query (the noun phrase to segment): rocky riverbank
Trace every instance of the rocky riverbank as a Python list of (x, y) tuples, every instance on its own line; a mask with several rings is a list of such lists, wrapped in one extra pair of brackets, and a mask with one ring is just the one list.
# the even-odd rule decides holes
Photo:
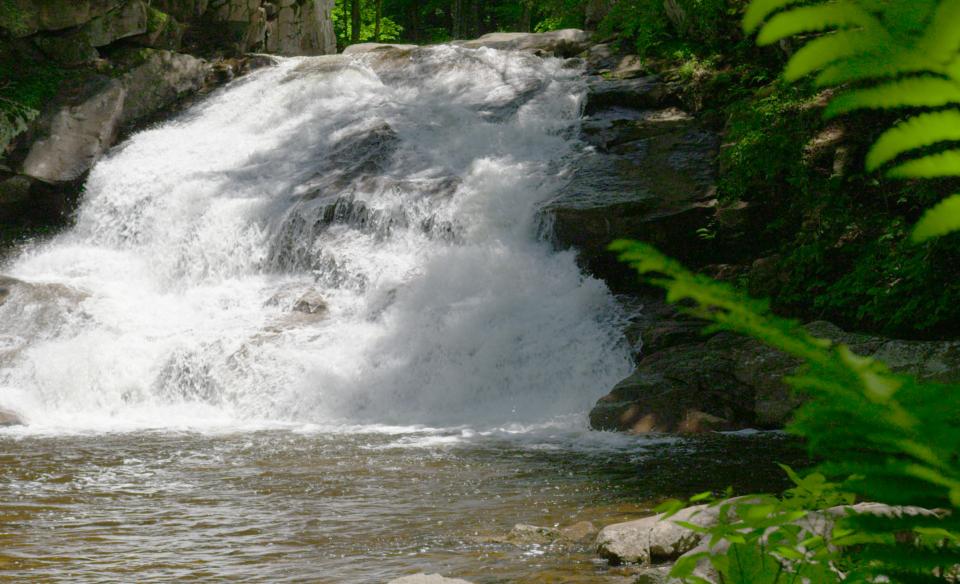
[[(672, 257), (722, 280), (780, 278), (768, 257), (754, 257), (762, 251), (715, 235), (719, 225), (733, 226), (738, 233), (763, 232), (766, 215), (745, 205), (720, 201), (717, 186), (732, 169), (720, 165), (721, 148), (730, 148), (727, 125), (719, 127), (716, 106), (709, 117), (702, 114), (717, 97), (703, 91), (697, 78), (679, 79), (675, 71), (659, 70), (631, 55), (619, 53), (610, 45), (593, 44), (581, 54), (590, 87), (582, 129), (584, 141), (594, 149), (562, 194), (544, 209), (557, 247), (576, 249), (584, 269), (607, 282), (632, 318), (626, 334), (634, 349), (638, 369), (598, 401), (589, 418), (595, 429), (635, 432), (696, 432), (750, 428), (782, 428), (799, 402), (782, 380), (799, 368), (799, 362), (750, 339), (728, 334), (701, 335), (704, 324), (683, 316), (662, 301), (662, 292), (645, 289), (630, 270), (605, 248), (615, 238), (635, 239), (653, 244)], [(847, 332), (829, 322), (820, 319), (806, 325), (813, 334), (849, 345), (856, 353), (881, 359), (894, 369), (929, 381), (952, 382), (960, 381), (960, 342), (897, 340), (878, 335)], [(842, 141), (819, 140), (817, 157), (832, 161), (845, 152)]]
[(336, 52), (329, 0), (209, 1), (82, 0), (76, 2), (16, 0), (0, 5), (0, 70), (5, 71), (0, 95), (0, 243), (21, 233), (40, 232), (63, 223), (77, 198), (88, 170), (107, 150), (132, 131), (171, 114), (187, 99), (270, 61), (266, 58), (249, 56), (253, 51), (287, 55), (310, 55)]

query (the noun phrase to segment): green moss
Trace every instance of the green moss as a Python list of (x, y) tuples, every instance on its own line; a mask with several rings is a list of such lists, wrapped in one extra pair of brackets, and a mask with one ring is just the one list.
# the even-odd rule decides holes
[(154, 33), (162, 30), (167, 26), (170, 19), (169, 15), (161, 11), (151, 7), (149, 9), (148, 16), (147, 29), (149, 33)]

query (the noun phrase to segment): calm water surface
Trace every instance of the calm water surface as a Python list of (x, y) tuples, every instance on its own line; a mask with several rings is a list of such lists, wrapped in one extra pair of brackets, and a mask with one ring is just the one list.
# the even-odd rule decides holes
[(7, 435), (0, 437), (0, 581), (162, 582), (175, 580), (350, 583), (383, 582), (401, 575), (423, 571), (467, 578), (477, 583), (522, 582), (623, 582), (629, 574), (596, 560), (589, 545), (510, 545), (501, 541), (516, 522), (562, 527), (585, 519), (599, 525), (646, 515), (661, 498), (734, 484), (739, 491), (782, 485), (773, 460), (796, 462), (801, 452), (778, 435), (726, 436), (679, 441), (617, 437), (597, 433), (477, 434), (467, 431), (324, 433), (312, 431), (269, 430), (250, 433), (213, 434), (161, 432), (60, 436)]

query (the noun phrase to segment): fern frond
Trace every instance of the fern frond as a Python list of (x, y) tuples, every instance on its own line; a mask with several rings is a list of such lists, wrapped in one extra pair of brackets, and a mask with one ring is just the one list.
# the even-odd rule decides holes
[(820, 32), (835, 29), (853, 27), (865, 27), (877, 24), (875, 19), (870, 15), (852, 3), (836, 3), (801, 7), (777, 14), (764, 25), (757, 38), (757, 44), (761, 46), (768, 45), (788, 37), (804, 33)]
[(748, 7), (743, 20), (743, 24), (744, 30), (748, 33), (752, 33), (773, 13), (794, 4), (802, 2), (804, 0), (754, 0)]
[(852, 82), (880, 79), (895, 78), (899, 76), (913, 74), (939, 74), (947, 77), (951, 77), (945, 68), (933, 68), (928, 60), (921, 55), (913, 51), (881, 51), (874, 48), (873, 50), (849, 57), (829, 65), (815, 77), (815, 84), (821, 87), (834, 86)]
[(941, 0), (925, 35), (919, 45), (920, 50), (927, 55), (928, 59), (946, 64), (955, 58), (960, 48), (960, 0)]
[(908, 78), (884, 83), (870, 88), (852, 90), (833, 98), (824, 112), (825, 117), (830, 118), (859, 109), (887, 109), (905, 107), (938, 107), (953, 103), (960, 103), (960, 85), (942, 78), (925, 76)]
[(810, 41), (795, 53), (788, 63), (784, 73), (785, 78), (790, 81), (795, 81), (832, 63), (842, 61), (861, 54), (867, 53), (874, 49), (879, 41), (877, 35), (861, 31), (846, 30), (827, 35)]
[[(913, 117), (882, 134), (875, 143), (867, 155), (866, 166), (869, 171), (875, 170), (884, 164), (907, 152), (947, 141), (960, 141), (960, 110), (949, 110), (923, 114)], [(887, 90), (883, 99), (896, 101), (897, 93)], [(879, 88), (895, 86), (899, 84), (890, 84)], [(909, 105), (924, 105), (918, 103)], [(925, 105), (936, 105), (932, 103)]]
[(921, 219), (916, 225), (912, 234), (912, 241), (919, 243), (956, 231), (960, 230), (960, 193), (951, 196), (932, 208), (926, 211)]
[(895, 178), (934, 178), (954, 176), (960, 176), (960, 150), (954, 149), (909, 161), (895, 167), (888, 172), (888, 176)]

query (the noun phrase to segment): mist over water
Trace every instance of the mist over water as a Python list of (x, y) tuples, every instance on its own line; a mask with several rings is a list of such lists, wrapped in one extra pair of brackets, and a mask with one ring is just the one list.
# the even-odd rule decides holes
[(97, 164), (90, 176), (75, 228), (19, 254), (0, 271), (23, 282), (0, 307), (0, 405), (23, 414), (32, 428), (236, 428), (269, 422), (328, 426), (394, 425), (527, 427), (559, 420), (582, 425), (588, 407), (631, 370), (628, 352), (621, 340), (619, 314), (605, 285), (580, 273), (571, 252), (557, 253), (537, 237), (538, 209), (556, 194), (580, 148), (577, 129), (585, 87), (579, 71), (564, 69), (562, 61), (522, 54), (441, 46), (404, 53), (289, 59), (233, 83), (171, 121), (135, 135)]

